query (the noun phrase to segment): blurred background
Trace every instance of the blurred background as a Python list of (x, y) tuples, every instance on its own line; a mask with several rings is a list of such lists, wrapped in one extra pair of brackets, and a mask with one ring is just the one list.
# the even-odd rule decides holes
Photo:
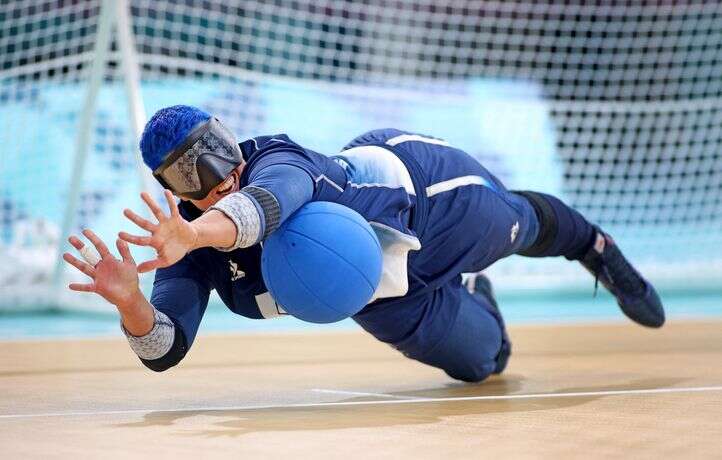
[[(0, 339), (120, 334), (114, 308), (96, 296), (69, 292), (67, 282), (82, 278), (60, 262), (67, 235), (89, 226), (111, 244), (118, 231), (132, 229), (121, 214), (123, 208), (143, 209), (137, 193), (150, 182), (138, 160), (137, 138), (147, 117), (163, 106), (179, 104), (195, 105), (218, 116), (241, 140), (255, 135), (284, 133), (310, 149), (333, 155), (352, 138), (369, 129), (392, 127), (440, 137), (475, 156), (511, 188), (537, 190), (559, 195), (612, 234), (634, 262), (659, 286), (673, 319), (722, 314), (722, 4), (702, 1), (409, 1), (34, 0), (0, 0)], [(592, 296), (594, 280), (574, 262), (511, 257), (488, 270), (499, 292), (502, 310), (511, 322), (623, 321), (609, 295)], [(260, 321), (234, 317), (214, 297), (200, 332), (354, 328), (350, 321), (322, 327), (287, 318)], [(153, 277), (142, 280), (147, 293)]]

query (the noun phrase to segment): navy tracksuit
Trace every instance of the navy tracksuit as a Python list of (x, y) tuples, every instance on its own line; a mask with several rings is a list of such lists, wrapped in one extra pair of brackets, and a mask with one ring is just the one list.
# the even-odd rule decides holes
[[(240, 144), (246, 161), (240, 186), (253, 185), (267, 189), (277, 197), (284, 219), (307, 201), (333, 201), (350, 207), (366, 218), (379, 236), (384, 252), (384, 273), (373, 302), (352, 318), (363, 328), (411, 358), (442, 369), (452, 377), (468, 381), (481, 381), (506, 361), (510, 350), (501, 316), (484, 295), (468, 293), (461, 283), (461, 273), (481, 271), (499, 259), (524, 251), (536, 242), (540, 232), (539, 215), (526, 197), (506, 190), (502, 183), (472, 157), (438, 139), (391, 129), (367, 132), (347, 145), (339, 155), (328, 157), (299, 146), (284, 135), (256, 137)], [(163, 370), (179, 362), (193, 342), (212, 288), (217, 290), (224, 303), (237, 314), (256, 319), (278, 316), (283, 310), (269, 297), (260, 274), (261, 244), (225, 253), (208, 247), (191, 252), (174, 266), (158, 270), (150, 303), (170, 317), (178, 331), (174, 345), (164, 357), (144, 363), (153, 369)], [(557, 207), (578, 217), (573, 226), (560, 226), (557, 246), (541, 256), (568, 255), (586, 245), (592, 228), (579, 215), (554, 199)], [(201, 214), (189, 202), (181, 203), (181, 215), (190, 220)]]

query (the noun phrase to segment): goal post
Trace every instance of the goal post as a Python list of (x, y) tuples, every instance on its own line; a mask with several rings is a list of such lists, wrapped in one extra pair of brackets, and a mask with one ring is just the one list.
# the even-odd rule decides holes
[[(110, 214), (120, 214), (121, 209), (110, 209), (101, 203), (116, 192), (113, 188), (120, 184), (127, 204), (140, 209), (136, 197), (141, 189), (158, 191), (142, 162), (137, 145), (145, 120), (140, 88), (139, 68), (131, 33), (130, 6), (126, 0), (103, 0), (78, 3), (17, 1), (0, 5), (3, 33), (0, 42), (4, 57), (0, 71), (1, 118), (0, 136), (5, 143), (0, 160), (2, 229), (0, 242), (0, 311), (57, 308), (87, 310), (107, 310), (101, 301), (67, 290), (67, 282), (80, 279), (60, 257), (68, 249), (67, 236), (91, 226), (107, 241), (112, 241), (117, 230), (101, 224)], [(109, 134), (107, 111), (98, 101), (110, 92), (118, 93), (116, 83), (123, 83), (125, 90), (122, 106), (113, 106), (115, 126)], [(100, 171), (88, 167), (99, 153), (112, 152), (111, 167), (120, 173), (100, 172), (98, 181), (88, 177)], [(101, 189), (89, 183), (107, 181)], [(120, 226), (119, 218), (115, 217), (113, 226)], [(146, 275), (144, 282), (147, 290), (149, 280)], [(114, 140), (108, 143), (108, 133)]]
[(106, 0), (101, 7), (98, 15), (97, 28), (92, 60), (90, 65), (86, 92), (78, 123), (73, 164), (70, 181), (68, 185), (67, 200), (63, 215), (61, 229), (57, 245), (56, 262), (53, 274), (53, 287), (58, 290), (62, 289), (64, 265), (62, 254), (68, 246), (63, 240), (64, 236), (70, 234), (76, 215), (83, 176), (89, 148), (89, 144), (95, 109), (96, 99), (104, 76), (107, 63), (107, 57), (110, 51), (114, 12)]
[[(66, 288), (67, 277), (63, 277), (66, 267), (61, 254), (70, 248), (63, 237), (70, 234), (74, 228), (85, 167), (87, 162), (90, 140), (94, 123), (98, 93), (106, 74), (114, 31), (117, 47), (120, 52), (120, 77), (125, 86), (129, 116), (129, 125), (134, 144), (140, 139), (146, 118), (140, 91), (139, 65), (133, 40), (129, 6), (126, 0), (100, 0), (97, 29), (89, 72), (87, 88), (78, 126), (72, 172), (67, 194), (67, 201), (61, 227), (60, 238), (57, 245), (56, 263), (52, 278), (51, 289), (60, 291)], [(147, 170), (144, 166), (138, 150), (134, 149), (133, 153), (137, 163), (140, 188), (146, 190), (154, 190)]]

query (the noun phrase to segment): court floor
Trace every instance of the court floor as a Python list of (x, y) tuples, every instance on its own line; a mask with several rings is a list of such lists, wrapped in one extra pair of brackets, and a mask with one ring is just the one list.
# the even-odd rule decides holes
[(406, 359), (392, 349), (359, 332), (345, 332), (200, 336), (186, 360), (177, 368), (157, 375), (139, 364), (122, 339), (0, 341), (0, 457), (5, 458), (240, 458), (385, 458), (586, 457), (631, 456), (638, 458), (722, 457), (722, 320), (700, 322), (673, 322), (658, 332), (624, 324), (519, 326), (510, 328), (515, 350), (506, 373), (475, 385), (456, 383), (441, 372)]

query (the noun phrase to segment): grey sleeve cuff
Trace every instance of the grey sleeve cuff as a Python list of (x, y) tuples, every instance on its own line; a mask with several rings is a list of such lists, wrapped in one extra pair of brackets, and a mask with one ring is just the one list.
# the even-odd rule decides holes
[(241, 190), (254, 198), (258, 204), (263, 213), (264, 229), (261, 240), (265, 239), (268, 235), (277, 229), (280, 224), (281, 212), (280, 205), (274, 194), (264, 188), (253, 186), (246, 186)]
[(168, 316), (154, 308), (154, 326), (148, 334), (139, 337), (131, 335), (123, 326), (121, 322), (121, 327), (127, 339), (132, 350), (136, 353), (139, 358), (146, 360), (152, 360), (160, 358), (166, 354), (171, 348), (173, 344), (175, 336), (175, 326)]
[(209, 208), (208, 210), (214, 209), (223, 212), (234, 224), (236, 228), (236, 238), (232, 246), (225, 248), (215, 248), (222, 251), (230, 251), (240, 248), (249, 247), (260, 241), (264, 224), (261, 214), (253, 198), (248, 194), (242, 191), (231, 194), (225, 197)]

